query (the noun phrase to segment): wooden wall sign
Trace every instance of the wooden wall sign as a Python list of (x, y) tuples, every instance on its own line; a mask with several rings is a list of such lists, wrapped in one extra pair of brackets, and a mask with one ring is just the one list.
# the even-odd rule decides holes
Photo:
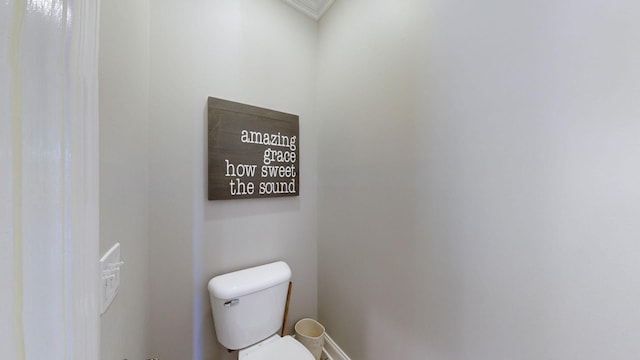
[(299, 196), (299, 116), (215, 98), (208, 97), (208, 200), (220, 200), (288, 196)]

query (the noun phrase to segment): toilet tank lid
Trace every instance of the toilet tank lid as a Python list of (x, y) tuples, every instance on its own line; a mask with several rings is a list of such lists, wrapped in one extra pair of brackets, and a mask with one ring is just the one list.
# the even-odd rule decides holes
[(258, 266), (225, 274), (217, 276), (211, 279), (208, 284), (208, 289), (211, 295), (216, 298), (225, 300), (235, 298), (259, 291), (289, 281), (291, 275), (291, 271), (288, 265), (282, 261), (272, 263)]

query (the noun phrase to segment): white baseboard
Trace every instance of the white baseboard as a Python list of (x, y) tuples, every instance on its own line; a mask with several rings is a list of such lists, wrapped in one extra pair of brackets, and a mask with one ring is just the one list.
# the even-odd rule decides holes
[(321, 357), (322, 360), (351, 360), (347, 355), (333, 340), (329, 335), (325, 333), (325, 339), (322, 356)]

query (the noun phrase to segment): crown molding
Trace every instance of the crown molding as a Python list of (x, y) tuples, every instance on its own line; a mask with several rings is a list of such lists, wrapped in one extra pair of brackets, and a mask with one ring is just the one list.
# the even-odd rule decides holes
[(329, 8), (334, 2), (336, 0), (283, 0), (283, 1), (297, 10), (310, 17), (317, 21), (322, 17), (322, 16)]

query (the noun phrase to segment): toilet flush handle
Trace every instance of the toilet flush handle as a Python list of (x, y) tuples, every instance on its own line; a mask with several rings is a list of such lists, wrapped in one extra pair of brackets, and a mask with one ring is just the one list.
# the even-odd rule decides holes
[(237, 305), (239, 303), (239, 299), (235, 299), (227, 301), (224, 303), (224, 307), (229, 307)]

